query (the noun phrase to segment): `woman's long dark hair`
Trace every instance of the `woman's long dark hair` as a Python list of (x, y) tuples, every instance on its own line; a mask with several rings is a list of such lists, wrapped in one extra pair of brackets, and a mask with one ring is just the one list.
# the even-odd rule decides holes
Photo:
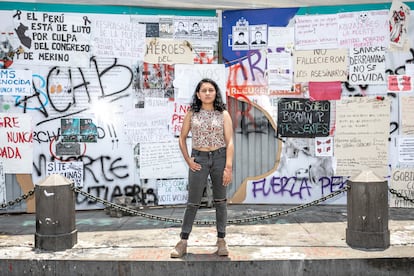
[(214, 110), (220, 111), (221, 112), (227, 109), (223, 101), (220, 89), (216, 82), (211, 79), (207, 78), (203, 78), (198, 84), (192, 97), (191, 110), (195, 112), (199, 112), (201, 108), (202, 103), (200, 99), (198, 99), (197, 94), (200, 90), (202, 84), (205, 83), (209, 83), (213, 85), (215, 89), (216, 93), (215, 99), (213, 104), (214, 106)]

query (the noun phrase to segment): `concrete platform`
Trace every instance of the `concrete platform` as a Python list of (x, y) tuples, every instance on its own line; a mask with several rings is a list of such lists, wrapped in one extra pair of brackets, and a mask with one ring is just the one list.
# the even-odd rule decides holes
[[(346, 242), (347, 214), (346, 206), (319, 205), (307, 208), (290, 214), (248, 224), (232, 224), (228, 226), (227, 242), (230, 250), (229, 257), (220, 257), (215, 254), (216, 231), (214, 225), (195, 225), (189, 240), (188, 254), (180, 259), (170, 259), (169, 252), (179, 239), (180, 226), (176, 224), (136, 216), (110, 217), (104, 210), (76, 211), (76, 226), (78, 233), (78, 243), (72, 248), (61, 251), (49, 252), (35, 248), (34, 239), (36, 228), (34, 214), (0, 214), (0, 275), (150, 275), (342, 275), (414, 275), (414, 209), (391, 208), (389, 214), (390, 247), (385, 249), (361, 249), (349, 247)], [(272, 213), (287, 209), (292, 206), (260, 205), (229, 205), (229, 219), (251, 217)], [(141, 210), (151, 214), (181, 219), (184, 211), (182, 206)], [(215, 214), (214, 208), (201, 208), (196, 219), (213, 219)]]

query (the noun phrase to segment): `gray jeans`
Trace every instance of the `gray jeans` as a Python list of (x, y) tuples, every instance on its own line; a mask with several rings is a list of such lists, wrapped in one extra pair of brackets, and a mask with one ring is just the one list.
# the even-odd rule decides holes
[(221, 148), (214, 151), (205, 152), (192, 149), (191, 156), (195, 158), (195, 161), (201, 165), (201, 170), (193, 172), (194, 171), (189, 170), (188, 185), (188, 199), (180, 235), (182, 239), (188, 239), (190, 233), (197, 213), (197, 211), (200, 206), (204, 190), (206, 187), (209, 174), (212, 182), (213, 198), (214, 204), (216, 211), (216, 220), (217, 236), (220, 238), (224, 238), (226, 233), (227, 213), (227, 201), (226, 197), (227, 188), (223, 184), (223, 176), (226, 160), (226, 148)]

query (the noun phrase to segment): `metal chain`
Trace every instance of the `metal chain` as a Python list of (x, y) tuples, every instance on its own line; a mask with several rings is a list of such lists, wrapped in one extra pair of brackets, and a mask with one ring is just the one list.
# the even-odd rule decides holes
[(27, 199), (32, 196), (35, 192), (35, 188), (33, 188), (33, 189), (24, 194), (12, 201), (8, 201), (7, 203), (3, 203), (0, 205), (0, 209), (4, 209), (8, 207), (10, 207), (21, 202), (22, 201)]
[[(282, 211), (278, 212), (272, 212), (268, 214), (259, 216), (243, 218), (239, 219), (231, 219), (226, 222), (232, 224), (239, 224), (251, 222), (255, 222), (265, 220), (284, 215), (313, 206), (325, 201), (338, 195), (348, 190), (349, 186), (346, 185), (345, 187), (328, 195), (317, 200)], [(81, 194), (90, 199), (94, 202), (98, 202), (112, 209), (119, 210), (132, 215), (136, 215), (151, 219), (175, 223), (182, 223), (182, 219), (171, 218), (155, 215), (153, 215), (123, 206), (101, 199), (90, 194), (72, 185), (72, 189), (76, 192)], [(193, 224), (202, 225), (213, 225), (217, 222), (210, 220), (196, 220)]]
[(112, 209), (119, 210), (132, 215), (137, 215), (146, 218), (150, 219), (154, 219), (162, 221), (171, 222), (182, 223), (182, 220), (178, 219), (174, 219), (166, 217), (153, 215), (133, 209), (132, 209), (128, 207), (116, 204), (92, 195), (76, 187), (72, 184), (71, 187), (73, 191), (82, 195), (88, 198), (94, 202), (103, 204), (103, 205)]
[(403, 199), (407, 201), (409, 201), (414, 204), (414, 198), (410, 198), (401, 194), (401, 193), (394, 189), (390, 188), (389, 189), (390, 193), (393, 194), (398, 197)]

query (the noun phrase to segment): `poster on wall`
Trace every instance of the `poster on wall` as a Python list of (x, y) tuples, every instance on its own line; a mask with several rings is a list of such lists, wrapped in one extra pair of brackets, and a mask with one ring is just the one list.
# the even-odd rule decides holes
[(340, 48), (349, 48), (372, 47), (381, 47), (388, 48), (390, 44), (389, 20), (388, 15), (389, 11), (384, 9), (385, 10), (372, 10), (338, 13), (338, 43)]
[(142, 179), (153, 178), (161, 179), (166, 178), (186, 178), (188, 175), (188, 167), (183, 158), (177, 142), (173, 141), (174, 142), (156, 143), (158, 142), (148, 143), (140, 143), (140, 156), (139, 160), (140, 168), (140, 176)]
[(47, 12), (40, 12), (20, 10), (16, 10), (10, 18), (19, 42), (19, 47), (23, 48), (22, 53), (17, 53), (14, 61), (16, 64), (31, 65), (70, 66), (87, 67), (91, 56), (91, 22), (87, 15), (83, 14)]
[(190, 64), (194, 63), (194, 58), (193, 49), (191, 45), (188, 41), (175, 39), (177, 40), (154, 38), (148, 38), (146, 41), (146, 52), (144, 57), (144, 61), (148, 63), (155, 64), (174, 64), (179, 63)]
[(125, 120), (122, 126), (123, 133), (124, 133), (126, 142), (131, 144), (157, 142), (167, 142), (173, 140), (173, 136), (169, 129), (169, 124), (171, 120), (171, 112), (168, 106), (163, 107), (159, 106), (157, 107), (150, 107), (139, 109), (135, 109), (130, 111), (125, 114)]
[(32, 118), (29, 114), (13, 113), (0, 113), (0, 162), (3, 162), (4, 173), (12, 174), (15, 173), (32, 173), (33, 151), (33, 137)]
[(338, 18), (337, 14), (331, 14), (327, 15), (315, 15), (299, 16), (295, 16), (295, 50), (301, 50), (328, 49), (338, 48)]
[(349, 53), (349, 83), (357, 85), (382, 85), (386, 84), (387, 80), (386, 75), (386, 68), (385, 64), (386, 60), (386, 47), (361, 47), (359, 48), (352, 48)]
[(32, 94), (32, 70), (26, 70), (4, 69), (0, 69), (0, 96), (4, 95), (19, 96), (28, 96)]
[(348, 76), (348, 49), (316, 49), (318, 50), (300, 51), (295, 51), (294, 54), (294, 77), (295, 82), (321, 82), (342, 81), (346, 81)]
[(83, 187), (83, 162), (48, 162), (46, 168), (46, 174), (47, 176), (55, 174), (59, 174), (67, 179), (72, 181), (76, 188), (77, 187)]
[[(267, 72), (267, 63), (266, 52), (276, 52), (281, 46), (277, 44), (276, 40), (273, 35), (277, 32), (270, 28), (279, 27), (287, 27), (299, 8), (286, 8), (284, 9), (270, 9), (248, 10), (224, 11), (222, 15), (222, 46), (223, 60), (228, 73), (227, 88), (227, 93), (229, 96), (242, 95), (247, 97), (254, 96), (265, 96), (269, 95)], [(283, 45), (290, 44), (289, 41), (293, 36), (283, 38)], [(287, 63), (284, 67), (290, 66)], [(287, 28), (285, 33), (287, 34)]]
[(96, 125), (94, 124), (92, 119), (81, 118), (80, 121), (80, 133), (79, 131), (80, 137), (80, 142), (89, 143), (93, 143), (97, 142), (98, 134)]
[[(392, 172), (390, 182), (390, 188), (395, 190), (403, 196), (410, 198), (414, 198), (414, 169), (394, 169)], [(391, 207), (410, 208), (414, 208), (414, 203), (411, 202), (402, 198), (400, 198), (393, 194), (390, 195), (389, 206)]]
[(386, 98), (382, 100), (372, 97), (354, 98), (344, 99), (337, 101), (336, 110), (336, 123), (334, 152), (337, 163), (337, 170), (335, 174), (345, 176), (353, 176), (358, 174), (363, 171), (372, 171), (380, 177), (385, 177), (389, 174), (388, 169), (388, 143), (390, 120), (390, 101)]
[(248, 50), (249, 48), (249, 40), (250, 42), (249, 34), (249, 30), (248, 26), (232, 26), (232, 42), (233, 40), (232, 46), (232, 50), (236, 51), (237, 50)]
[(78, 118), (73, 118), (69, 119), (61, 119), (62, 142), (77, 142), (79, 141), (80, 131), (80, 119)]
[(107, 57), (111, 58), (120, 57), (135, 60), (143, 60), (145, 53), (145, 49), (146, 25), (132, 20), (127, 17), (119, 17), (103, 16), (98, 18), (94, 18), (91, 23), (91, 31), (92, 55), (100, 57)]
[(183, 204), (187, 203), (188, 197), (188, 188), (187, 190), (188, 183), (188, 179), (157, 179), (156, 183), (158, 202), (159, 205)]
[(249, 26), (250, 38), (250, 49), (266, 49), (267, 47), (268, 36), (267, 25), (265, 24), (262, 24), (258, 25), (251, 25)]
[(268, 67), (267, 77), (268, 79), (268, 86), (269, 90), (285, 90), (289, 91), (292, 90), (293, 82), (293, 74), (292, 57), (290, 53), (284, 52), (278, 52), (274, 53), (267, 53)]
[(295, 98), (282, 98), (278, 103), (278, 116), (277, 120), (278, 124), (278, 135), (281, 137), (323, 137), (329, 135), (330, 123), (330, 101), (311, 101), (307, 99)]
[(399, 115), (401, 119), (401, 135), (406, 136), (414, 136), (414, 120), (412, 119), (414, 116), (414, 96), (412, 95), (401, 95), (400, 98), (400, 110)]
[(207, 78), (211, 79), (216, 82), (220, 89), (223, 102), (226, 103), (226, 85), (227, 75), (223, 64), (196, 64), (192, 65), (184, 64), (175, 64), (175, 73), (174, 86), (177, 90), (176, 99), (184, 101), (191, 102), (195, 89), (197, 85), (203, 78)]
[(404, 47), (408, 40), (408, 35), (410, 12), (410, 8), (406, 4), (401, 1), (397, 0), (393, 0), (391, 6), (389, 13), (389, 21), (390, 37), (390, 41), (391, 45), (400, 48)]

